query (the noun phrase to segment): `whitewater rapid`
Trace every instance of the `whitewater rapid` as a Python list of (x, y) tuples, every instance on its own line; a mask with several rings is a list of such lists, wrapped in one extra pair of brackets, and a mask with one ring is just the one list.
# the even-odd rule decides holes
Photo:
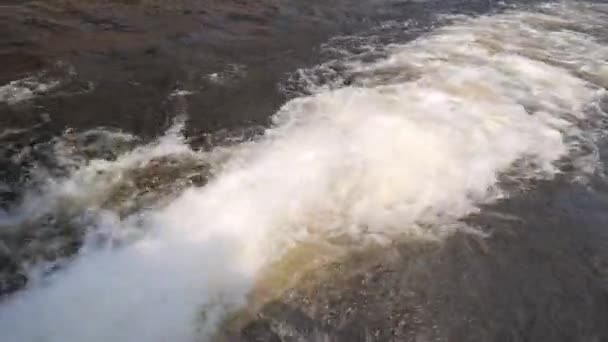
[[(2, 222), (12, 224), (58, 210), (58, 204), (76, 206), (83, 214), (87, 234), (97, 236), (102, 232), (118, 243), (100, 246), (90, 237), (77, 255), (61, 269), (43, 277), (33, 277), (28, 286), (0, 303), (0, 337), (4, 342), (129, 341), (197, 341), (209, 339), (226, 314), (246, 304), (247, 295), (260, 271), (297, 243), (347, 237), (352, 241), (381, 243), (396, 236), (440, 239), (454, 227), (453, 223), (487, 203), (508, 195), (508, 189), (500, 188), (499, 177), (506, 174), (518, 181), (553, 177), (559, 170), (555, 163), (566, 158), (581, 158), (581, 163), (598, 163), (595, 159), (577, 155), (580, 145), (593, 140), (595, 132), (582, 130), (580, 123), (603, 114), (598, 104), (608, 84), (608, 46), (593, 34), (608, 23), (608, 6), (562, 3), (545, 5), (526, 12), (516, 10), (474, 18), (462, 17), (411, 42), (374, 47), (386, 56), (370, 62), (356, 54), (343, 61), (343, 73), (351, 79), (348, 86), (320, 87), (319, 83), (307, 85), (312, 95), (298, 97), (285, 104), (273, 117), (273, 124), (257, 139), (205, 152), (193, 151), (181, 135), (182, 121), (158, 140), (120, 155), (115, 161), (95, 160), (77, 168), (66, 177), (52, 180), (12, 212), (2, 213)], [(162, 156), (204, 161), (213, 171), (204, 187), (189, 187), (162, 205), (122, 215), (101, 205), (106, 192), (131, 169), (145, 166)], [(312, 74), (326, 70), (321, 66), (303, 72)], [(593, 169), (594, 165), (583, 165), (582, 170)]]

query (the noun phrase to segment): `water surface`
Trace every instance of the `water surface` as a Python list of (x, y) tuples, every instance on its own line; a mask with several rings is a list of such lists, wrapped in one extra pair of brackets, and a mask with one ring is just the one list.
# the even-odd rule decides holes
[(607, 338), (607, 285), (606, 184), (603, 170), (608, 80), (608, 6), (597, 2), (389, 1), (285, 2), (96, 1), (2, 2), (1, 51), (5, 63), (0, 74), (0, 114), (2, 149), (0, 232), (1, 279), (0, 329), (9, 341), (203, 341), (212, 340), (281, 341), (601, 341)]

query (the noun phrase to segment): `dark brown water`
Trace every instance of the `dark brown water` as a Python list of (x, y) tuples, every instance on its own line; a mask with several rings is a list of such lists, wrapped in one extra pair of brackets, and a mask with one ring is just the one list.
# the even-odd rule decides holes
[[(98, 229), (107, 210), (123, 220), (179, 202), (186, 188), (202, 189), (226, 173), (225, 160), (240, 159), (240, 146), (265, 134), (275, 112), (291, 99), (344, 87), (358, 88), (407, 82), (434, 70), (432, 66), (419, 67), (416, 52), (428, 47), (412, 48), (410, 71), (402, 64), (355, 69), (344, 60), (371, 64), (393, 54), (388, 44), (408, 44), (458, 20), (454, 15), (473, 16), (542, 11), (536, 2), (451, 1), (272, 1), (56, 0), (52, 1), (0, 1), (0, 88), (0, 100), (0, 196), (3, 210), (0, 214), (0, 305), (12, 305), (14, 298), (27, 300), (41, 279), (58, 273), (75, 265), (93, 225)], [(342, 235), (329, 236), (331, 253), (321, 247), (281, 253), (267, 280), (263, 275), (224, 284), (255, 282), (245, 304), (232, 305), (219, 322), (204, 318), (214, 333), (202, 334), (201, 340), (282, 341), (608, 341), (608, 186), (601, 166), (608, 156), (604, 139), (606, 96), (600, 98), (575, 125), (584, 136), (560, 126), (564, 141), (575, 140), (573, 152), (551, 161), (561, 172), (544, 177), (542, 169), (517, 158), (513, 171), (498, 169), (506, 196), (481, 201), (480, 210), (456, 217), (455, 221), (472, 229), (429, 238), (390, 235), (379, 244), (354, 244)], [(607, 86), (606, 55), (601, 52), (582, 61), (587, 40), (606, 47), (608, 27), (594, 16), (587, 27), (581, 14), (577, 23), (539, 17), (534, 23), (541, 34), (576, 33), (563, 39), (564, 57), (547, 50), (526, 32), (512, 36), (520, 56), (568, 70), (601, 94)], [(14, 305), (14, 311), (0, 309), (0, 321), (19, 323), (14, 333), (6, 333), (10, 342), (57, 341), (62, 336), (87, 336), (97, 342), (103, 335), (70, 334), (72, 313), (57, 327), (23, 321), (28, 306)], [(152, 142), (183, 116), (186, 141), (196, 152), (193, 156), (179, 149), (122, 162), (133, 148)], [(559, 111), (559, 97), (548, 97), (557, 107), (533, 98), (546, 99), (533, 83), (520, 104), (531, 115), (556, 108), (560, 118), (571, 118)], [(446, 78), (446, 90), (483, 103), (491, 91), (465, 83), (453, 90)], [(490, 51), (512, 52), (498, 33), (477, 38)], [(66, 179), (87, 196), (66, 192), (54, 197), (47, 181), (59, 183)], [(435, 228), (452, 219), (439, 213), (430, 223), (421, 218), (403, 224)], [(136, 237), (116, 238), (94, 233), (93, 246), (115, 240), (119, 250)], [(138, 335), (136, 323), (134, 330), (141, 341), (188, 340), (182, 336)], [(69, 311), (77, 307), (68, 295), (64, 309), (53, 296), (48, 308)], [(271, 174), (280, 181), (285, 173), (298, 178), (298, 168), (279, 163), (284, 171)], [(461, 52), (429, 57), (460, 65)], [(244, 187), (242, 194), (275, 206), (272, 188), (263, 200)], [(137, 309), (170, 312), (172, 305), (151, 300), (152, 308)], [(22, 340), (25, 327), (41, 333), (36, 339)], [(606, 7), (592, 7), (591, 2), (579, 2), (585, 11), (606, 11)], [(237, 207), (226, 211), (226, 216), (249, 217)], [(537, 176), (510, 177), (522, 167)], [(555, 78), (547, 90), (571, 79)], [(567, 97), (581, 90), (573, 86), (560, 96)], [(402, 107), (402, 112), (417, 111), (415, 103)], [(380, 137), (370, 145), (387, 148)], [(133, 335), (116, 335), (116, 341), (129, 340)], [(210, 256), (231, 263), (224, 253)], [(200, 206), (183, 213), (195, 217)], [(384, 102), (367, 109), (383, 111)], [(92, 299), (85, 306), (104, 306)], [(120, 281), (111, 291), (122, 292)], [(328, 89), (311, 89), (311, 83)], [(225, 197), (240, 203), (237, 195)], [(31, 271), (41, 264), (43, 271)], [(200, 248), (215, 249), (207, 243)]]
[[(297, 68), (313, 65), (321, 61), (319, 46), (333, 36), (358, 32), (392, 19), (416, 19), (421, 31), (430, 28), (435, 13), (480, 13), (501, 7), (490, 1), (443, 1), (439, 2), (379, 1), (335, 1), (330, 4), (324, 2), (272, 1), (59, 1), (3, 1), (1, 9), (2, 25), (0, 51), (3, 63), (0, 80), (3, 84), (43, 70), (55, 69), (59, 76), (70, 78), (54, 96), (38, 97), (35, 102), (16, 106), (2, 106), (2, 124), (6, 126), (27, 126), (37, 122), (43, 112), (51, 115), (51, 127), (55, 130), (109, 126), (146, 136), (155, 136), (165, 128), (176, 110), (166, 96), (177, 88), (194, 92), (188, 98), (191, 129), (205, 132), (266, 122), (269, 115), (285, 102), (285, 95), (278, 91), (278, 84)], [(215, 83), (207, 76), (217, 73), (226, 78), (224, 85)], [(69, 66), (56, 67), (58, 62)]]

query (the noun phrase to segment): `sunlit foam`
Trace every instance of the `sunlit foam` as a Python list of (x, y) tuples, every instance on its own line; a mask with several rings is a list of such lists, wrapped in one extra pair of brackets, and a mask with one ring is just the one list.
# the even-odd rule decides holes
[[(584, 13), (592, 23), (603, 14), (557, 4), (544, 9), (550, 14), (511, 13), (465, 20), (403, 45), (387, 46), (388, 58), (371, 63), (351, 61), (348, 68), (360, 78), (351, 86), (289, 101), (274, 117), (274, 123), (260, 139), (217, 150), (229, 153), (205, 187), (188, 189), (166, 206), (120, 218), (110, 212), (92, 225), (111, 231), (144, 230), (143, 235), (113, 249), (84, 248), (70, 265), (7, 299), (0, 307), (0, 329), (3, 341), (195, 341), (208, 338), (226, 312), (242, 305), (259, 271), (297, 242), (348, 236), (355, 241), (377, 236), (426, 235), (441, 237), (451, 222), (476, 210), (478, 205), (504, 196), (497, 179), (501, 172), (513, 172), (518, 179), (551, 178), (557, 171), (554, 163), (572, 151), (567, 138), (582, 134), (576, 123), (585, 119), (586, 108), (604, 92), (593, 81), (595, 57), (606, 61), (608, 50), (587, 33), (579, 32), (565, 38), (558, 28), (575, 26)], [(122, 156), (115, 161), (94, 161), (48, 192), (69, 190), (76, 196), (93, 196), (104, 189), (94, 182), (82, 182), (94, 168), (117, 169), (167, 153), (193, 153), (174, 130), (157, 142)], [(398, 73), (413, 71), (416, 77), (403, 79)], [(568, 56), (568, 66), (557, 62)], [(34, 202), (36, 207), (45, 207), (46, 203)]]

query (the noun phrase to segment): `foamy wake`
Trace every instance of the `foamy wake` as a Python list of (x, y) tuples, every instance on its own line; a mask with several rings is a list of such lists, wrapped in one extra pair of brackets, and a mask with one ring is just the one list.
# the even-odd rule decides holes
[[(69, 96), (84, 93), (91, 91), (94, 87), (93, 83), (89, 82), (83, 83), (77, 80), (78, 76), (75, 71), (73, 66), (64, 62), (59, 61), (47, 69), (41, 71), (24, 78), (10, 82), (0, 86), (0, 103), (5, 103), (9, 105), (14, 105), (34, 99), (40, 96)], [(61, 89), (69, 85), (74, 89)]]
[[(443, 226), (476, 210), (477, 206), (502, 195), (496, 181), (500, 173), (510, 172), (520, 179), (550, 177), (557, 172), (554, 163), (576, 148), (577, 137), (585, 134), (578, 127), (588, 112), (599, 113), (596, 104), (606, 85), (608, 49), (589, 33), (602, 28), (608, 18), (606, 5), (552, 5), (541, 8), (544, 14), (515, 12), (462, 20), (409, 43), (386, 47), (387, 58), (370, 64), (351, 59), (346, 70), (355, 77), (355, 85), (289, 101), (274, 117), (274, 124), (260, 139), (228, 148), (230, 156), (204, 187), (188, 189), (161, 209), (142, 211), (122, 219), (109, 210), (95, 222), (92, 231), (122, 232), (129, 229), (146, 232), (114, 249), (85, 247), (68, 267), (30, 285), (0, 305), (0, 331), (5, 342), (56, 341), (198, 341), (208, 339), (225, 313), (242, 305), (258, 271), (299, 241), (341, 236), (387, 238), (400, 234), (440, 236)], [(47, 191), (89, 197), (105, 190), (98, 182), (85, 182), (97, 167), (121, 169), (166, 154), (193, 154), (174, 131), (151, 145), (126, 154), (111, 162), (95, 161)], [(53, 196), (48, 194), (34, 206), (47, 208)], [(220, 149), (197, 157), (212, 158)]]
[(37, 95), (43, 94), (59, 86), (59, 81), (52, 81), (48, 83), (42, 83), (31, 77), (30, 77), (19, 80), (13, 81), (7, 84), (0, 86), (0, 102), (4, 102), (10, 105), (34, 98)]

